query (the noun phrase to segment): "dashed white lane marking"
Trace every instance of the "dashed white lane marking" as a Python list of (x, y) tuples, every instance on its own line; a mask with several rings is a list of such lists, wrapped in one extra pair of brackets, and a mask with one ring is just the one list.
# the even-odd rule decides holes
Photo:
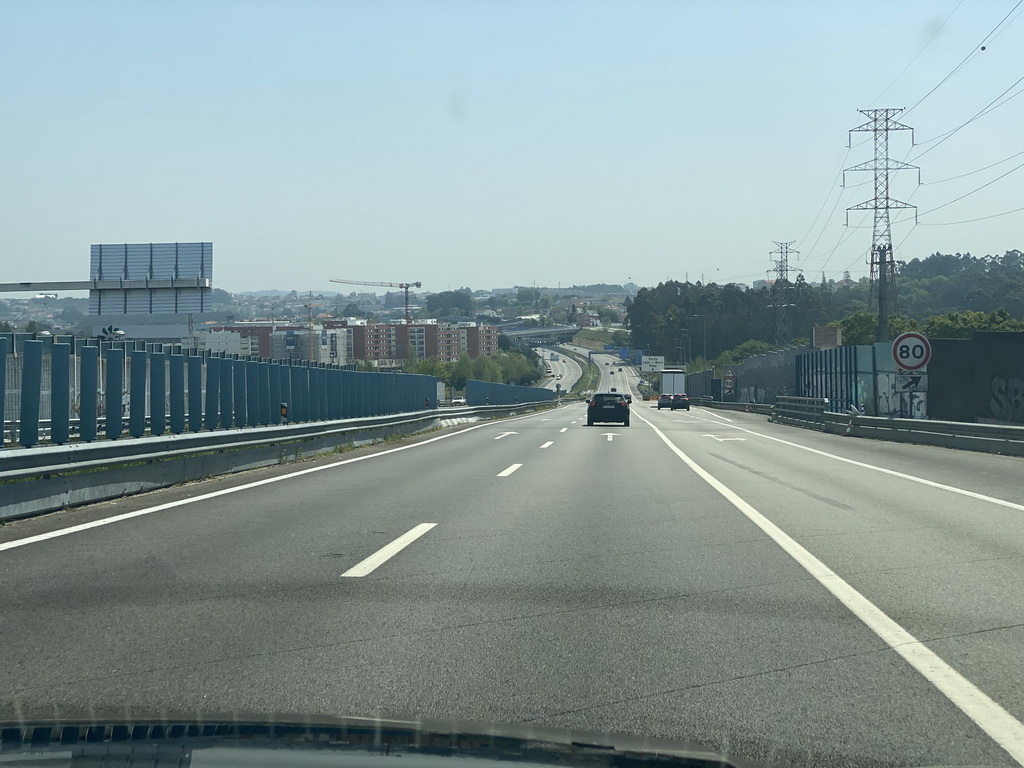
[(510, 475), (523, 466), (520, 462), (519, 463), (513, 464), (501, 472), (496, 476), (500, 477), (506, 477)]
[(715, 417), (727, 422), (732, 422), (733, 420), (729, 418), (722, 416), (710, 409), (705, 409), (705, 412), (709, 415), (715, 416)]
[(553, 441), (548, 441), (546, 442), (540, 446), (541, 449), (546, 448), (552, 445), (553, 445)]
[[(485, 422), (452, 433), (441, 435), (418, 442), (374, 453), (308, 468), (289, 473), (203, 494), (189, 498), (181, 499), (72, 526), (7, 542), (0, 542), (0, 551), (9, 550), (138, 517), (268, 485), (310, 474), (369, 460), (376, 460), (399, 452), (421, 448), (441, 440), (448, 439), (477, 430), (496, 426), (491, 422)], [(528, 414), (503, 420), (508, 422), (535, 418), (537, 414)]]
[(437, 525), (436, 523), (423, 523), (415, 527), (379, 550), (342, 574), (341, 577), (359, 577), (366, 576), (403, 549), (422, 536)]

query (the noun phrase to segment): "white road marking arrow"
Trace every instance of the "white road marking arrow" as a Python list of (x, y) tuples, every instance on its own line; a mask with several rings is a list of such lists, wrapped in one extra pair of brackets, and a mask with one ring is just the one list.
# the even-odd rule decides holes
[(606, 435), (609, 442), (613, 441), (613, 437), (617, 435), (617, 433), (601, 433), (605, 435)]
[(509, 431), (511, 432), (506, 432), (502, 433), (492, 439), (497, 440), (501, 439), (504, 437), (510, 435), (514, 435), (518, 434), (517, 432), (513, 432)]
[(724, 438), (719, 437), (715, 435), (709, 434), (705, 434), (701, 436), (710, 437), (720, 442), (731, 441), (744, 441), (745, 438), (734, 437)]

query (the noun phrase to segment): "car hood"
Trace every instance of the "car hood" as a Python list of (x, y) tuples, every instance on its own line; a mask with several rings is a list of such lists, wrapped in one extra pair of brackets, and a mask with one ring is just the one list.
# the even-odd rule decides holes
[(654, 766), (698, 768), (755, 768), (761, 764), (732, 759), (691, 744), (658, 739), (526, 726), (510, 726), (473, 722), (416, 720), (408, 721), (367, 718), (268, 718), (210, 716), (197, 719), (138, 718), (126, 719), (39, 720), (20, 722), (0, 722), (0, 766), (100, 765), (111, 766), (151, 765), (197, 766), (300, 766), (304, 767), (365, 765), (368, 759), (396, 759), (396, 768), (438, 768), (456, 763), (461, 768), (487, 768), (512, 761), (538, 766), (634, 768)]

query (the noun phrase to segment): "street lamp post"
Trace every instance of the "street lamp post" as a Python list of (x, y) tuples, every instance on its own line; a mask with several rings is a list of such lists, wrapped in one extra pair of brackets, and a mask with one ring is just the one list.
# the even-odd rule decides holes
[(696, 314), (691, 317), (697, 318), (701, 318), (702, 322), (702, 330), (703, 352), (703, 359), (707, 361), (706, 331), (706, 323), (707, 317), (704, 315)]
[[(675, 340), (679, 343), (680, 353), (680, 362), (684, 367), (688, 362), (691, 356), (692, 350), (692, 346), (689, 329), (681, 328), (679, 333), (686, 334), (685, 339), (686, 343), (684, 348), (684, 339), (681, 337)], [(686, 354), (682, 353), (685, 347)]]

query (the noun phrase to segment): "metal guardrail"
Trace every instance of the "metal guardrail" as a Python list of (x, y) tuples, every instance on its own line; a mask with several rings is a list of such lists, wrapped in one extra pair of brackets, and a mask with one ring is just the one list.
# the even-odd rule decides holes
[(778, 423), (824, 429), (824, 414), (830, 404), (827, 398), (815, 398), (788, 396), (778, 396), (771, 410), (771, 420)]
[(695, 405), (723, 410), (735, 411), (751, 413), (763, 415), (771, 415), (772, 411), (771, 404), (716, 401), (709, 396), (701, 396), (699, 397), (691, 398), (691, 405)]
[(776, 423), (815, 429), (839, 435), (943, 447), (1013, 456), (1024, 456), (1024, 426), (985, 424), (929, 420), (876, 417), (827, 411), (831, 401), (824, 398), (806, 398), (779, 396), (775, 405), (719, 402), (706, 397), (694, 398), (692, 404), (721, 409), (766, 414)]
[(984, 424), (930, 420), (888, 418), (825, 412), (822, 416), (823, 429), (834, 434), (944, 447), (948, 448), (1024, 457), (1024, 427), (1008, 425)]
[(101, 441), (5, 450), (0, 456), (0, 520), (17, 518), (173, 485), (184, 482), (282, 462), (335, 450), (341, 447), (377, 442), (393, 435), (412, 434), (449, 422), (472, 421), (515, 414), (557, 404), (552, 401), (517, 404), (451, 408), (340, 421), (314, 422)]

